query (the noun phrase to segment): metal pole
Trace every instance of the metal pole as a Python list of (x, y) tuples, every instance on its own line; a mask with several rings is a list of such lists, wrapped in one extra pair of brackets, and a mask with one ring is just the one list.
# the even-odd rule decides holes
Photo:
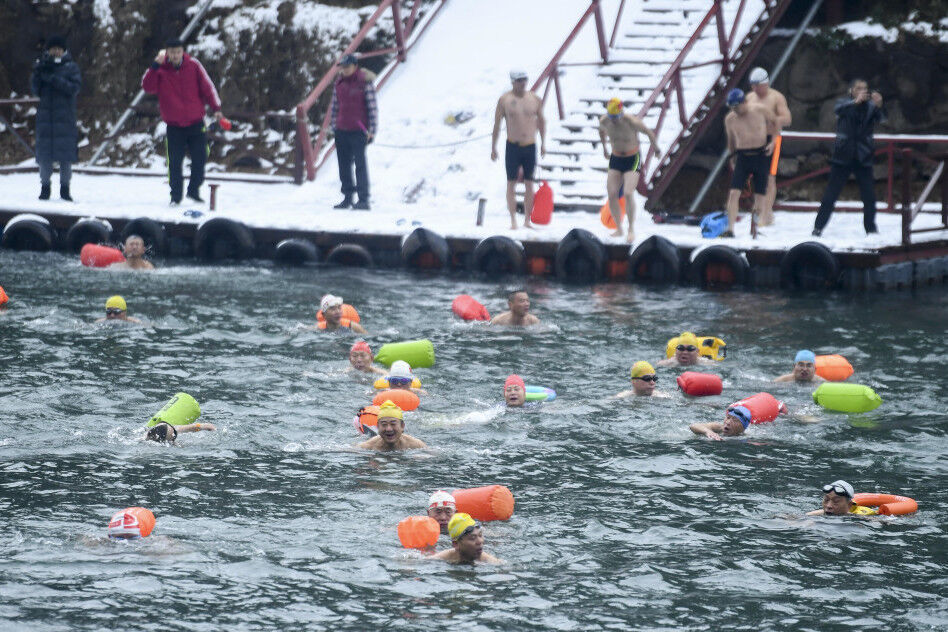
[[(88, 165), (94, 165), (98, 160), (102, 154), (111, 144), (115, 136), (124, 126), (133, 113), (135, 108), (141, 101), (145, 95), (144, 91), (140, 89), (136, 96), (117, 122), (112, 128), (102, 143), (90, 159)], [(198, 11), (179, 36), (180, 40), (185, 41), (193, 31), (212, 5), (214, 0), (206, 0)]]
[(902, 244), (906, 246), (910, 244), (911, 234), (912, 212), (911, 187), (912, 167), (911, 149), (905, 148), (901, 150), (902, 156), (902, 206), (901, 210), (902, 220)]
[[(815, 0), (800, 26), (770, 74), (772, 82), (780, 72), (784, 66), (821, 5), (824, 0)], [(712, 169), (689, 208), (689, 214), (694, 214), (715, 181), (728, 158), (727, 150), (725, 149)]]

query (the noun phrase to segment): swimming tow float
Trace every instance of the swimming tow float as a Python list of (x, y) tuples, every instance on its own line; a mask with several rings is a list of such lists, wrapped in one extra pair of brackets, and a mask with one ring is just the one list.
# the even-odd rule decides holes
[(534, 385), (525, 385), (525, 400), (529, 402), (540, 402), (545, 401), (549, 402), (556, 399), (556, 394), (555, 390), (546, 387)]
[(155, 413), (147, 423), (147, 427), (152, 427), (160, 423), (167, 423), (173, 426), (186, 425), (194, 422), (201, 414), (200, 406), (196, 400), (188, 394), (183, 392), (179, 392), (174, 395), (159, 411)]
[[(697, 336), (699, 343), (698, 347), (699, 355), (718, 361), (724, 360), (726, 356), (726, 344), (722, 339), (711, 336)], [(668, 340), (666, 347), (666, 358), (674, 357), (680, 336), (676, 336)]]
[(432, 342), (427, 339), (384, 344), (379, 350), (375, 357), (375, 361), (390, 367), (395, 361), (402, 360), (406, 362), (413, 368), (429, 368), (435, 364), (435, 354)]
[(830, 355), (820, 355), (815, 357), (815, 370), (816, 374), (828, 381), (835, 382), (843, 381), (849, 378), (854, 372), (853, 367), (845, 357), (836, 354)]
[(911, 498), (899, 495), (872, 493), (858, 493), (853, 496), (853, 502), (860, 506), (877, 507), (880, 514), (887, 515), (904, 515), (916, 512), (918, 508), (917, 502)]
[(764, 392), (760, 392), (733, 403), (727, 408), (730, 409), (739, 406), (745, 406), (751, 413), (751, 423), (756, 424), (771, 422), (775, 420), (779, 414), (787, 414), (788, 410), (786, 404), (769, 393)]
[(481, 521), (508, 520), (513, 514), (515, 502), (512, 492), (507, 487), (497, 484), (482, 487), (463, 489), (456, 489), (452, 493), (455, 499), (457, 513), (469, 513), (474, 519)]
[(828, 382), (821, 384), (812, 394), (814, 402), (827, 409), (840, 412), (852, 413), (869, 412), (880, 406), (883, 399), (869, 387), (864, 385), (838, 382)]

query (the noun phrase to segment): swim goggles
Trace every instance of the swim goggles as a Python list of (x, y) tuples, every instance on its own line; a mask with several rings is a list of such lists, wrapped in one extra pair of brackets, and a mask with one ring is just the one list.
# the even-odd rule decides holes
[(106, 314), (109, 315), (116, 315), (120, 314), (125, 310), (123, 310), (119, 308), (107, 308), (106, 310)]
[(649, 376), (635, 377), (631, 379), (636, 380), (641, 380), (647, 382), (655, 383), (658, 381), (658, 377), (655, 375), (647, 375)]
[(388, 379), (389, 385), (394, 386), (403, 386), (411, 384), (413, 378), (409, 377), (389, 377)]
[(677, 351), (687, 351), (692, 352), (697, 350), (697, 347), (693, 345), (678, 345), (676, 348)]
[(828, 493), (831, 491), (835, 492), (838, 495), (845, 496), (852, 499), (853, 494), (851, 490), (847, 488), (837, 481), (833, 483), (824, 485), (822, 488), (823, 493)]

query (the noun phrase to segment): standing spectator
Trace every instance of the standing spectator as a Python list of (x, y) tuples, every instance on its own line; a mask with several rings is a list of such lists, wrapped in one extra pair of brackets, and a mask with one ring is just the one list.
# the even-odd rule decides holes
[(78, 161), (77, 146), (78, 135), (76, 121), (76, 96), (81, 87), (81, 75), (78, 67), (67, 50), (65, 39), (60, 36), (50, 36), (47, 41), (44, 54), (35, 63), (31, 78), (31, 90), (40, 100), (36, 113), (36, 159), (39, 166), (41, 185), (40, 200), (48, 200), (50, 196), (53, 163), (58, 161), (60, 169), (60, 199), (73, 202), (70, 192), (71, 164)]
[(725, 118), (725, 125), (728, 151), (731, 156), (733, 175), (727, 199), (728, 227), (721, 237), (734, 237), (734, 227), (737, 217), (740, 194), (749, 175), (753, 177), (753, 188), (754, 194), (751, 235), (756, 238), (756, 221), (764, 204), (769, 170), (769, 157), (773, 150), (773, 140), (768, 141), (768, 129), (775, 129), (778, 136), (781, 128), (768, 109), (759, 104), (747, 104), (743, 90), (733, 88), (727, 95), (727, 105), (731, 111)]
[(142, 78), (142, 88), (146, 93), (158, 95), (160, 115), (167, 127), (166, 146), (172, 207), (181, 203), (183, 184), (182, 168), (185, 152), (189, 153), (191, 160), (191, 171), (187, 191), (187, 198), (203, 203), (200, 193), (200, 187), (204, 180), (204, 173), (208, 149), (205, 122), (205, 106), (209, 106), (218, 122), (222, 119), (220, 99), (213, 83), (202, 65), (184, 52), (183, 44), (178, 38), (166, 41), (166, 48), (159, 51), (155, 59)]
[[(790, 126), (792, 122), (792, 116), (789, 110), (786, 99), (782, 93), (770, 87), (770, 81), (768, 73), (762, 68), (758, 67), (752, 70), (749, 77), (751, 92), (745, 96), (748, 104), (756, 103), (762, 105), (770, 111), (780, 129), (784, 129)], [(773, 224), (773, 209), (776, 193), (776, 177), (782, 139), (775, 125), (768, 125), (768, 143), (773, 139), (774, 147), (771, 159), (764, 204), (760, 216), (760, 226), (768, 226)]]
[(530, 219), (533, 210), (534, 192), (534, 172), (536, 164), (536, 135), (539, 130), (541, 142), (540, 155), (545, 158), (546, 152), (545, 145), (546, 127), (542, 109), (544, 103), (535, 93), (526, 90), (527, 72), (520, 70), (514, 70), (509, 73), (513, 88), (501, 96), (496, 106), (492, 140), (491, 160), (496, 161), (498, 157), (497, 144), (502, 119), (506, 121), (507, 137), (505, 152), (505, 164), (507, 179), (506, 201), (511, 218), (511, 229), (517, 229), (515, 187), (518, 176), (518, 171), (522, 168), (525, 187), (524, 204), (524, 228), (533, 228)]
[(875, 222), (876, 209), (872, 165), (874, 152), (873, 133), (874, 124), (887, 119), (881, 94), (876, 91), (869, 92), (867, 81), (855, 78), (850, 85), (850, 95), (839, 100), (836, 105), (837, 127), (834, 151), (830, 159), (831, 167), (828, 181), (815, 222), (813, 236), (820, 236), (829, 219), (842, 188), (851, 173), (855, 174), (859, 186), (864, 215), (863, 222), (867, 235), (878, 232)]
[[(366, 147), (373, 139), (377, 130), (378, 110), (374, 85), (366, 73), (357, 66), (358, 58), (353, 54), (346, 54), (339, 63), (341, 70), (335, 81), (331, 107), (331, 125), (334, 131), (341, 186), (344, 199), (333, 208), (342, 209), (369, 210), (369, 181), (366, 157)], [(353, 193), (358, 193), (358, 201), (353, 205)], [(353, 181), (353, 164), (355, 169), (355, 185)]]

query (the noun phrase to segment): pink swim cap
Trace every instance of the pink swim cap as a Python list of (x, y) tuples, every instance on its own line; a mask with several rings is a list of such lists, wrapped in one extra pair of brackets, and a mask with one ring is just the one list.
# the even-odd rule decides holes
[(509, 386), (514, 384), (519, 385), (521, 389), (525, 390), (525, 384), (523, 380), (520, 376), (515, 374), (512, 374), (506, 378), (504, 385), (504, 391)]
[(363, 351), (367, 353), (371, 356), (373, 356), (372, 350), (368, 344), (364, 340), (360, 340), (353, 345), (350, 350), (350, 354), (359, 351)]

